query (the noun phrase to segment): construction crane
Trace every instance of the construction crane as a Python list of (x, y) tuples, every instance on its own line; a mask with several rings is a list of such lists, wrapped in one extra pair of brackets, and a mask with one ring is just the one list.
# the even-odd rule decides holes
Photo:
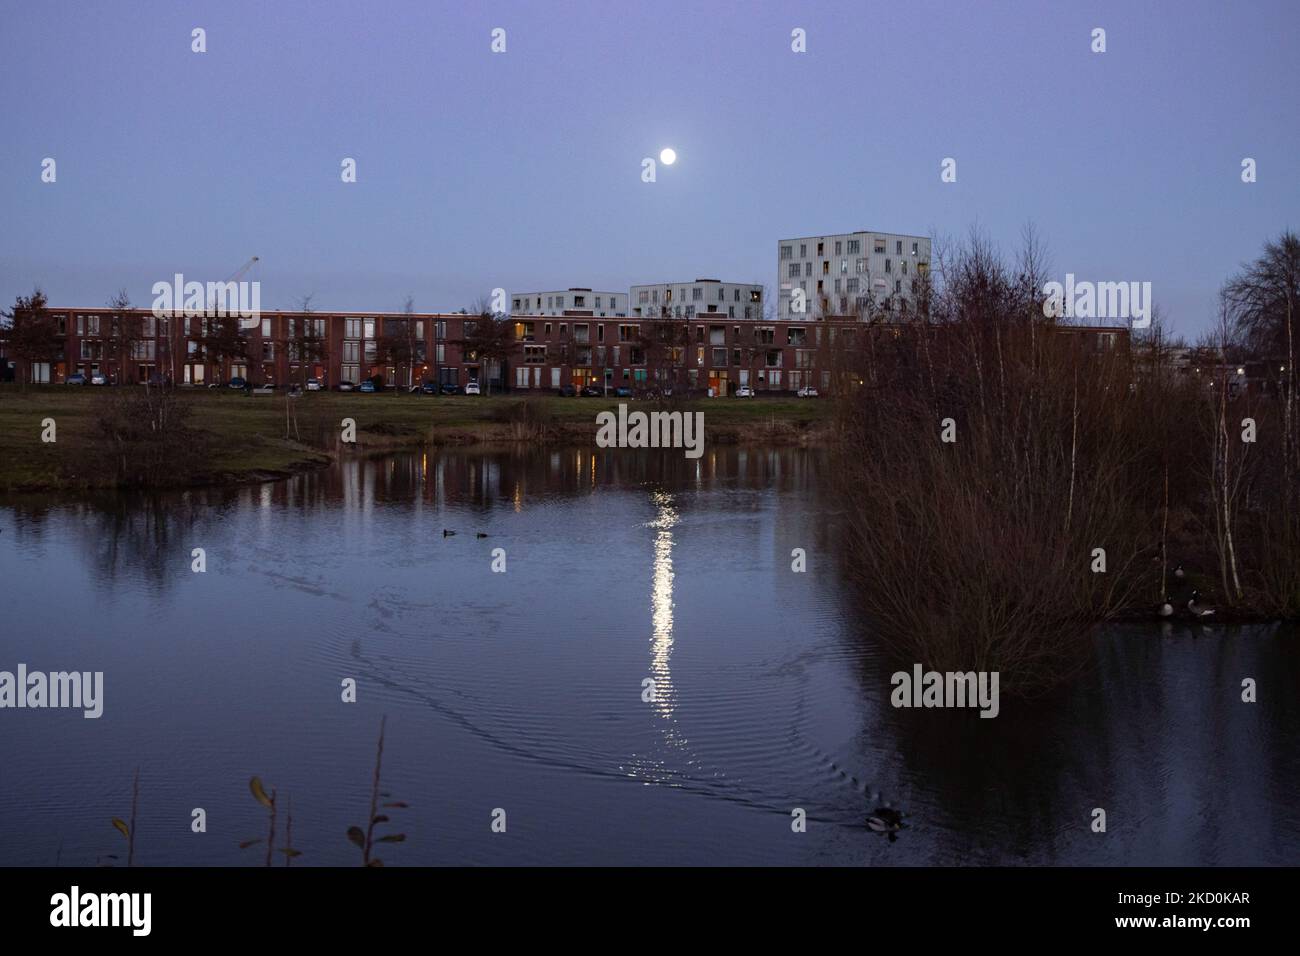
[(241, 277), (260, 260), (259, 256), (254, 255), (226, 280), (227, 282), (236, 281)]
[[(259, 256), (254, 255), (223, 282), (226, 284), (237, 281), (261, 260)], [(208, 306), (208, 310), (212, 311), (214, 304), (213, 300), (209, 297)]]

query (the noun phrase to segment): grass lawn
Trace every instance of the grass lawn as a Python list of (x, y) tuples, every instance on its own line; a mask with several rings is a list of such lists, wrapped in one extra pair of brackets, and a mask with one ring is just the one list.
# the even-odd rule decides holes
[[(428, 396), (390, 393), (372, 394), (327, 392), (307, 393), (288, 403), (298, 419), (286, 438), (286, 400), (282, 392), (272, 396), (251, 396), (227, 389), (181, 390), (191, 409), (191, 425), (211, 438), (203, 471), (215, 479), (280, 474), (320, 463), (336, 448), (343, 418), (355, 419), (361, 450), (407, 445), (508, 440), (510, 410), (525, 400), (519, 393), (502, 396)], [(0, 386), (0, 490), (58, 488), (88, 483), (71, 481), (66, 474), (74, 452), (96, 429), (97, 408), (111, 389), (86, 386)], [(682, 410), (705, 412), (706, 433), (730, 442), (769, 441), (779, 424), (783, 435), (805, 433), (829, 422), (831, 405), (827, 400), (718, 398), (687, 402)], [(543, 394), (530, 399), (563, 441), (594, 441), (596, 413), (625, 404), (652, 410), (653, 404), (623, 399), (569, 398)], [(58, 433), (55, 443), (42, 442), (43, 420), (53, 419)]]

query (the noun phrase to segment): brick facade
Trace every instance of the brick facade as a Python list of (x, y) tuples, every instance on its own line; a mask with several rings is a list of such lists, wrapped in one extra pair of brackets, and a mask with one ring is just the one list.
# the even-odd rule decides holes
[[(202, 356), (194, 349), (202, 338), (202, 318), (174, 319), (176, 334), (144, 309), (131, 313), (145, 334), (125, 358), (116, 354), (110, 329), (112, 309), (50, 309), (63, 338), (63, 356), (32, 377), (19, 361), (18, 379), (61, 383), (74, 373), (107, 375), (111, 383), (166, 382), (197, 386), (228, 382), (233, 376), (283, 385), (317, 377), (330, 387), (379, 375), (389, 387), (430, 382), (461, 385), (492, 380), (492, 390), (551, 392), (563, 386), (606, 385), (641, 391), (665, 379), (685, 390), (727, 395), (746, 384), (759, 393), (791, 393), (806, 385), (829, 391), (839, 369), (851, 367), (848, 354), (863, 334), (897, 334), (904, 326), (867, 326), (851, 320), (792, 321), (735, 319), (724, 313), (702, 313), (685, 320), (596, 317), (588, 312), (511, 316), (517, 349), (500, 367), (485, 369), (485, 363), (461, 352), (466, 323), (478, 317), (459, 313), (263, 313), (256, 327), (243, 332), (245, 358)], [(1092, 349), (1128, 348), (1128, 329), (1063, 327), (1058, 329), (1084, 336)], [(323, 358), (300, 360), (291, 347), (305, 324), (311, 323), (322, 332)], [(414, 361), (392, 364), (384, 360), (381, 341), (395, 331), (414, 346)], [(672, 348), (647, 349), (645, 341), (668, 332), (672, 334)]]

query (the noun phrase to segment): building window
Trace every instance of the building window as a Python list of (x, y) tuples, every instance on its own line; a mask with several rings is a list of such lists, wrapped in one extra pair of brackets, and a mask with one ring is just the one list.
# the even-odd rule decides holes
[(792, 246), (788, 245), (784, 245), (780, 247), (780, 259), (787, 260), (792, 258)]

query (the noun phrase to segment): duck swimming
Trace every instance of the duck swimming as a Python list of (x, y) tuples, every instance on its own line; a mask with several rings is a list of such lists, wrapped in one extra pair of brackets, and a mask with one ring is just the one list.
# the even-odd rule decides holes
[(1159, 615), (1166, 618), (1173, 616), (1173, 607), (1167, 596), (1159, 607)]
[(443, 529), (442, 534), (443, 537), (453, 536), (457, 534), (454, 530)]
[(1180, 580), (1185, 578), (1185, 572), (1181, 564), (1179, 564), (1175, 568), (1173, 573), (1175, 577)]
[[(903, 828), (902, 815), (899, 811), (891, 807), (887, 803), (878, 806), (867, 816), (867, 827), (874, 832), (887, 834), (891, 843), (895, 841), (897, 832)], [(876, 799), (880, 798), (879, 792)]]

